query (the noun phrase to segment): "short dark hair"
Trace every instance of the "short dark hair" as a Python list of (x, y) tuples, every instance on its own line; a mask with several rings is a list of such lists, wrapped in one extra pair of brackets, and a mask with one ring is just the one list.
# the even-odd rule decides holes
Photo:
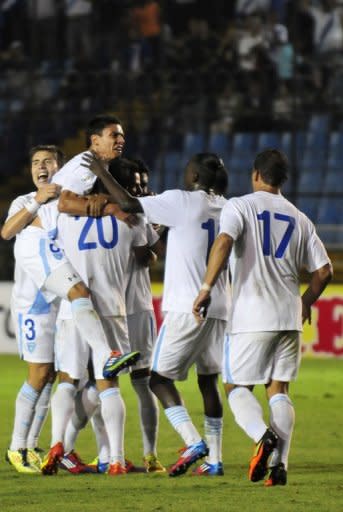
[(135, 173), (139, 173), (139, 167), (135, 161), (123, 157), (119, 157), (112, 160), (109, 165), (109, 171), (122, 187), (126, 188), (130, 186), (132, 182), (133, 176)]
[(31, 148), (29, 152), (30, 162), (31, 163), (32, 163), (33, 155), (39, 151), (46, 151), (51, 153), (54, 154), (58, 164), (59, 169), (60, 168), (65, 164), (66, 158), (64, 153), (58, 146), (54, 145), (50, 145), (44, 144), (46, 145), (38, 145)]
[(227, 171), (222, 160), (218, 156), (217, 154), (213, 153), (204, 152), (193, 155), (189, 161), (189, 164), (193, 165), (197, 172), (199, 176), (198, 183), (205, 187), (207, 189), (212, 189), (218, 194), (218, 186), (221, 191), (223, 188), (223, 184), (224, 174), (227, 175)]
[(104, 128), (112, 124), (117, 124), (121, 125), (120, 121), (117, 117), (110, 115), (104, 114), (106, 115), (100, 115), (96, 116), (89, 121), (86, 130), (86, 147), (89, 148), (91, 144), (91, 135), (97, 134), (101, 135)]
[(260, 173), (262, 179), (265, 183), (274, 187), (279, 187), (288, 180), (289, 164), (288, 159), (284, 153), (276, 149), (267, 149), (257, 154), (254, 163), (254, 169)]

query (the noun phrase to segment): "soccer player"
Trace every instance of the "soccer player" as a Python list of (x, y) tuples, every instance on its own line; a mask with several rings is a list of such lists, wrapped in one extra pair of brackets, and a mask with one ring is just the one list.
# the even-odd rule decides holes
[[(11, 442), (6, 457), (18, 472), (27, 473), (40, 472), (40, 450), (38, 446), (38, 439), (48, 411), (52, 386), (55, 378), (54, 365), (54, 340), (57, 309), (56, 304), (48, 304), (34, 283), (21, 267), (16, 265), (11, 302), (12, 317), (14, 322), (20, 357), (28, 363), (28, 377), (17, 395), (16, 402), (14, 425)], [(8, 240), (14, 237), (25, 236), (25, 233), (39, 228), (27, 227), (36, 215), (41, 205), (58, 196), (60, 191), (60, 186), (50, 182), (53, 176), (63, 164), (64, 156), (58, 147), (51, 145), (42, 145), (31, 148), (30, 159), (32, 179), (37, 191), (17, 197), (11, 204), (7, 218), (0, 233), (4, 239)]]
[[(220, 232), (212, 248), (205, 277), (193, 307), (194, 314), (199, 323), (203, 322), (202, 312), (207, 309), (216, 282), (229, 257), (232, 276), (232, 306), (224, 348), (223, 377), (230, 407), (237, 423), (256, 444), (256, 449), (249, 466), (249, 479), (254, 482), (265, 479), (265, 486), (285, 485), (287, 481), (287, 465), (294, 423), (294, 409), (289, 393), (289, 383), (296, 378), (300, 362), (300, 334), (305, 320), (311, 321), (311, 306), (318, 298), (332, 277), (332, 267), (326, 251), (310, 220), (281, 194), (281, 187), (288, 177), (288, 162), (286, 156), (278, 150), (269, 149), (257, 154), (252, 171), (252, 181), (253, 193), (229, 200), (223, 209), (220, 220)], [(256, 384), (264, 384), (269, 405), (269, 428), (265, 422), (261, 406), (252, 391)], [(299, 275), (303, 267), (311, 274), (309, 285), (301, 297), (299, 290)]]
[[(222, 406), (217, 384), (217, 377), (221, 367), (223, 340), (227, 316), (226, 273), (223, 272), (214, 289), (213, 298), (206, 321), (199, 327), (192, 316), (192, 293), (200, 287), (202, 274), (205, 269), (208, 254), (218, 229), (220, 212), (226, 201), (212, 192), (216, 184), (217, 173), (221, 173), (224, 167), (218, 156), (209, 152), (193, 155), (186, 167), (185, 174), (186, 191), (171, 190), (159, 195), (141, 198), (134, 198), (118, 185), (107, 171), (94, 159), (84, 156), (84, 162), (99, 176), (114, 199), (126, 212), (144, 212), (148, 221), (169, 227), (166, 257), (163, 302), (162, 307), (166, 315), (160, 330), (154, 350), (150, 386), (160, 401), (171, 424), (184, 440), (186, 447), (178, 460), (169, 471), (170, 476), (182, 475), (193, 463), (209, 454), (209, 458), (196, 474), (219, 475), (223, 474), (221, 455), (222, 423)], [(198, 382), (204, 403), (206, 444), (192, 422), (173, 380), (185, 380), (189, 369), (194, 362), (197, 366)]]

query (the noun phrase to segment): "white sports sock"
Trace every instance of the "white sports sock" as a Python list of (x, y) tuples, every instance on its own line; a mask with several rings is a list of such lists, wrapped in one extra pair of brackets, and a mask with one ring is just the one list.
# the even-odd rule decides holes
[(64, 443), (64, 438), (67, 426), (68, 423), (73, 413), (75, 405), (74, 406), (74, 401), (77, 389), (72, 383), (62, 382), (58, 386), (51, 400), (52, 435), (51, 446), (53, 446), (58, 442)]
[(202, 438), (197, 430), (193, 424), (187, 411), (184, 406), (173, 406), (165, 409), (165, 413), (169, 421), (173, 427), (178, 433), (182, 438), (187, 446), (200, 442)]
[(150, 377), (145, 377), (143, 378), (136, 378), (131, 380), (133, 386), (137, 394), (140, 418), (140, 423), (142, 435), (144, 456), (150, 453), (157, 454), (156, 449), (159, 414), (159, 410), (156, 397), (155, 396), (150, 389), (149, 384)]
[(38, 440), (41, 432), (49, 410), (52, 387), (52, 383), (47, 383), (42, 390), (36, 403), (34, 416), (32, 422), (27, 441), (27, 448), (36, 448), (38, 445)]
[(85, 387), (76, 393), (75, 400), (75, 408), (67, 426), (64, 439), (64, 447), (66, 453), (70, 453), (75, 447), (76, 440), (79, 433), (86, 425), (89, 419), (93, 414), (99, 403), (98, 393), (94, 385), (86, 385)]
[(209, 448), (209, 453), (206, 459), (209, 464), (217, 464), (218, 462), (222, 462), (222, 441), (223, 421), (223, 417), (208, 417), (205, 415), (204, 423), (205, 439), (207, 444)]
[(98, 394), (101, 401), (101, 411), (107, 433), (110, 449), (110, 463), (120, 462), (123, 466), (125, 464), (124, 453), (124, 428), (126, 411), (124, 402), (120, 393), (120, 388), (110, 388)]
[(96, 439), (97, 447), (97, 451), (100, 463), (109, 463), (110, 459), (110, 449), (109, 442), (106, 429), (103, 418), (101, 412), (101, 408), (100, 404), (99, 404), (90, 420)]
[(83, 339), (89, 344), (93, 351), (101, 352), (105, 363), (111, 352), (104, 330), (99, 317), (95, 310), (91, 301), (89, 298), (80, 298), (72, 301), (71, 304), (71, 308), (73, 319)]
[(238, 387), (231, 391), (228, 398), (229, 405), (233, 413), (237, 423), (256, 444), (259, 441), (267, 429), (267, 426), (263, 419), (263, 410), (257, 399), (249, 389), (244, 387)]
[(10, 450), (16, 451), (27, 447), (27, 439), (34, 415), (35, 407), (39, 397), (39, 393), (31, 386), (26, 381), (22, 386), (17, 395), (15, 407), (15, 413), (14, 426), (12, 434), (12, 438), (10, 446)]
[(288, 459), (295, 419), (294, 407), (291, 400), (288, 395), (279, 393), (269, 399), (270, 415), (270, 424), (272, 428), (278, 436), (278, 441), (276, 449), (273, 451), (269, 466), (271, 467), (276, 465), (281, 462), (284, 464), (286, 469), (288, 468)]

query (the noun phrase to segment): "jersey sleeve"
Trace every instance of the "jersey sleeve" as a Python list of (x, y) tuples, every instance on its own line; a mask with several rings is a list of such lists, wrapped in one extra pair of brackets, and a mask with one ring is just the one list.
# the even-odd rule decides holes
[(243, 231), (244, 227), (244, 220), (239, 203), (236, 199), (229, 199), (223, 208), (220, 218), (220, 223), (219, 234), (224, 233), (232, 237), (233, 240), (237, 240), (237, 239)]
[(79, 195), (87, 195), (92, 189), (96, 180), (96, 176), (88, 169), (81, 165), (82, 157), (82, 153), (70, 161), (59, 171), (53, 176), (53, 182), (61, 186), (63, 190), (68, 190)]
[(322, 267), (327, 264), (332, 262), (331, 261), (324, 246), (324, 245), (317, 234), (315, 228), (311, 222), (310, 230), (310, 234), (308, 238), (306, 255), (305, 258), (304, 265), (307, 271), (310, 273), (314, 272)]
[(155, 196), (149, 196), (138, 198), (141, 204), (148, 221), (148, 222), (158, 224), (169, 227), (174, 227), (183, 222), (185, 217), (187, 214), (185, 210), (186, 206), (186, 202), (184, 196), (184, 192), (180, 190), (170, 190)]

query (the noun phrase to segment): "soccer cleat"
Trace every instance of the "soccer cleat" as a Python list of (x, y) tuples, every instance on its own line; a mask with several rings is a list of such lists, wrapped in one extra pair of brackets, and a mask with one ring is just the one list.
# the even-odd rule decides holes
[(28, 449), (27, 450), (27, 459), (29, 463), (32, 467), (35, 467), (40, 473), (42, 461), (40, 454), (44, 451), (38, 448), (30, 448)]
[(273, 467), (269, 468), (269, 473), (264, 483), (264, 486), (268, 487), (278, 485), (286, 485), (287, 481), (287, 472), (283, 463), (279, 463), (278, 465)]
[(140, 352), (136, 351), (131, 352), (123, 354), (117, 351), (112, 351), (110, 356), (104, 366), (103, 371), (103, 376), (105, 379), (109, 379), (113, 378), (122, 370), (127, 367), (135, 364), (139, 360), (140, 356)]
[(119, 462), (117, 462), (113, 464), (109, 464), (108, 475), (115, 476), (126, 474), (128, 473), (127, 467), (123, 465)]
[(29, 463), (27, 455), (27, 449), (11, 450), (8, 449), (6, 453), (6, 458), (5, 456), (6, 461), (10, 463), (19, 473), (33, 474), (37, 474), (41, 470), (34, 466)]
[(125, 464), (126, 472), (128, 473), (132, 472), (136, 472), (136, 468), (132, 462), (130, 460), (126, 459), (125, 460)]
[(69, 454), (65, 454), (59, 463), (59, 468), (66, 470), (72, 474), (93, 473), (98, 473), (97, 468), (93, 466), (85, 464), (81, 459), (77, 453), (73, 449)]
[(209, 450), (205, 442), (202, 440), (199, 442), (184, 448), (180, 451), (181, 454), (178, 460), (169, 470), (169, 476), (174, 477), (179, 476), (183, 474), (187, 471), (190, 466), (198, 460), (208, 455)]
[(224, 474), (223, 466), (222, 462), (214, 463), (216, 464), (211, 464), (207, 462), (205, 462), (202, 464), (194, 470), (192, 474), (195, 476), (223, 476)]
[(64, 450), (63, 445), (60, 441), (50, 448), (50, 449), (43, 461), (41, 466), (41, 470), (42, 474), (47, 475), (52, 475), (57, 473), (58, 469), (59, 462), (60, 462), (64, 455)]
[(95, 470), (93, 471), (100, 474), (104, 474), (108, 472), (109, 467), (109, 463), (107, 462), (99, 462), (99, 457), (97, 456), (87, 465)]
[(165, 473), (166, 469), (161, 463), (158, 459), (155, 454), (151, 453), (150, 453), (143, 458), (144, 466), (146, 470), (147, 473)]
[(250, 462), (249, 469), (249, 478), (252, 482), (256, 482), (264, 478), (267, 473), (268, 469), (267, 465), (269, 457), (273, 450), (276, 446), (278, 438), (276, 434), (270, 429), (267, 429), (265, 433), (261, 439), (256, 445), (255, 451), (253, 456)]

